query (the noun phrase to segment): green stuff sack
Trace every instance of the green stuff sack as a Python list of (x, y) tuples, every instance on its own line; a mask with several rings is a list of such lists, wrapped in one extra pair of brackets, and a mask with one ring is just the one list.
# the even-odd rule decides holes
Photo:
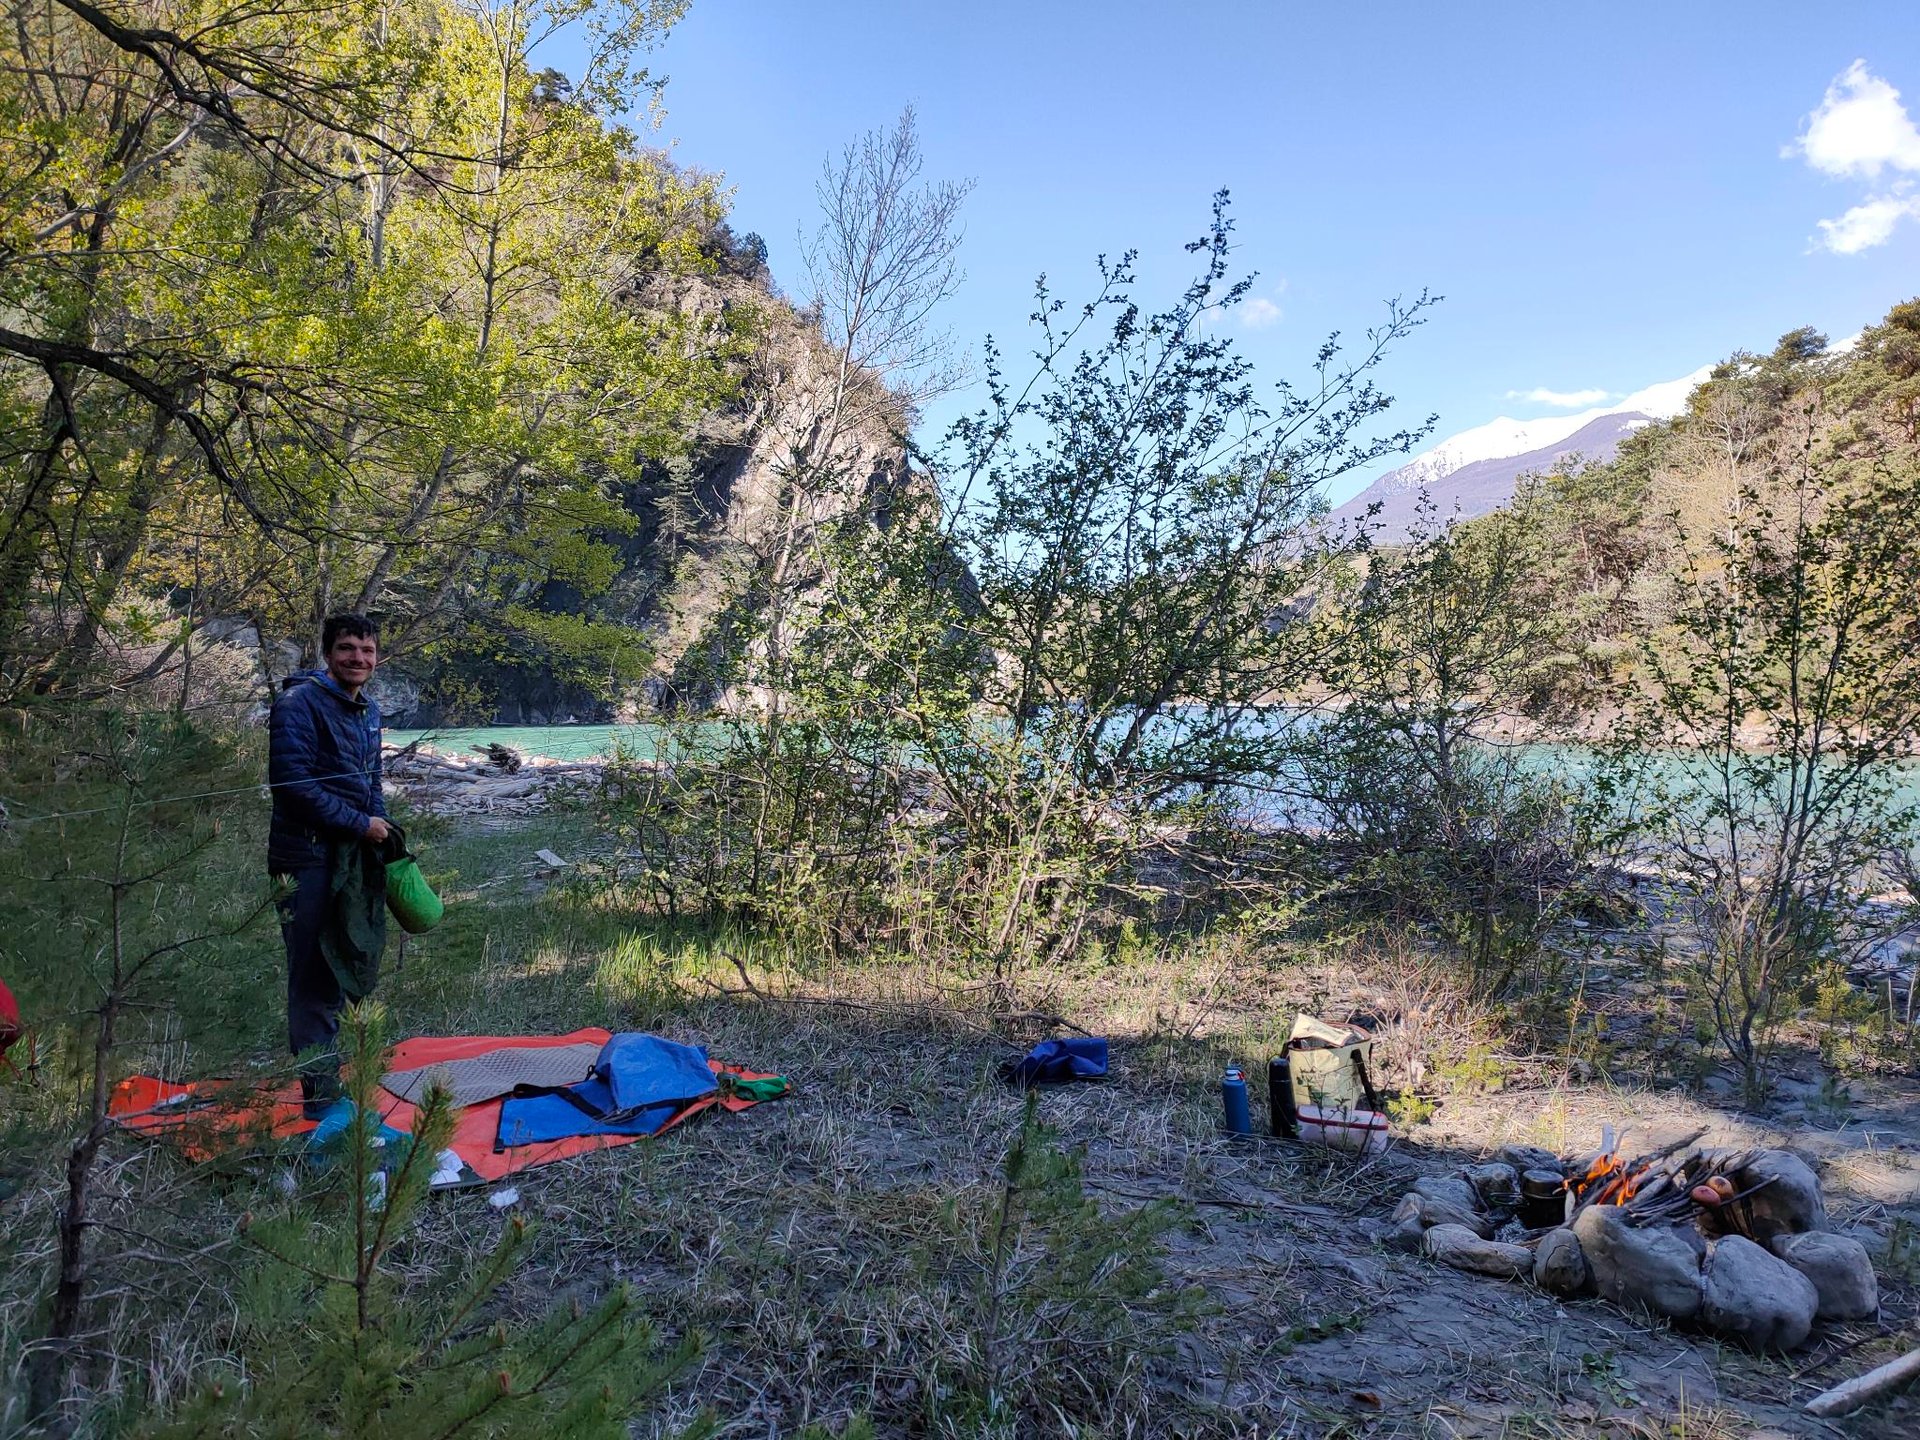
[(756, 1101), (767, 1101), (781, 1098), (791, 1091), (791, 1083), (787, 1077), (775, 1075), (759, 1079), (748, 1079), (722, 1071), (718, 1078), (722, 1092), (730, 1096)]
[(433, 890), (420, 869), (416, 860), (405, 848), (404, 837), (396, 827), (392, 830), (389, 843), (391, 852), (398, 852), (385, 866), (387, 908), (408, 934), (420, 934), (432, 930), (442, 919), (445, 912), (444, 903)]

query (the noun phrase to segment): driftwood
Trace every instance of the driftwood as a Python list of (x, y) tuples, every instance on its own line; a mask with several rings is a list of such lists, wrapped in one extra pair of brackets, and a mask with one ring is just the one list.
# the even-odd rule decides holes
[(541, 778), (601, 774), (606, 767), (595, 761), (550, 762), (540, 761), (525, 762), (513, 771), (504, 772), (485, 762), (460, 760), (427, 753), (407, 754), (392, 751), (385, 758), (384, 764), (394, 778), (446, 779), (466, 782), (502, 779), (509, 772), (519, 778), (537, 776)]
[(1920, 1376), (1920, 1349), (1915, 1349), (1903, 1356), (1820, 1394), (1806, 1404), (1805, 1413), (1821, 1417), (1847, 1414), (1876, 1398)]

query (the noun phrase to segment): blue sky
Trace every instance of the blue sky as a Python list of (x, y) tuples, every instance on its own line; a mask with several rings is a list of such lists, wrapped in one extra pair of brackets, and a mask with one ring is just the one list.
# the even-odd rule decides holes
[(683, 163), (726, 176), (737, 230), (763, 234), (778, 282), (800, 288), (795, 232), (813, 218), (821, 162), (851, 138), (916, 106), (930, 175), (974, 180), (962, 257), (968, 280), (944, 318), (960, 338), (1021, 350), (1033, 279), (1043, 269), (1069, 299), (1088, 293), (1094, 255), (1139, 248), (1150, 301), (1172, 296), (1215, 189), (1232, 191), (1241, 262), (1261, 276), (1235, 334), (1263, 375), (1300, 377), (1328, 329), (1357, 333), (1382, 316), (1384, 299), (1431, 289), (1447, 301), (1383, 372), (1405, 420), (1438, 411), (1442, 435), (1494, 418), (1557, 413), (1532, 391), (1627, 393), (1811, 323), (1840, 338), (1920, 290), (1920, 10), (1913, 0), (1581, 6), (1531, 4), (1029, 3), (910, 4), (697, 0), (651, 63), (669, 78), (661, 140)]

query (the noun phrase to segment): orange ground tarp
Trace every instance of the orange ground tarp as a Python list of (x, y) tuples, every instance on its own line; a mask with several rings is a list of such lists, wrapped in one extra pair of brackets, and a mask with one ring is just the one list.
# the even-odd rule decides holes
[[(108, 1109), (118, 1124), (131, 1131), (162, 1134), (193, 1159), (208, 1159), (259, 1139), (297, 1136), (316, 1127), (303, 1116), (297, 1082), (271, 1090), (226, 1080), (173, 1083), (137, 1074), (117, 1084)], [(525, 1169), (583, 1153), (630, 1144), (644, 1136), (591, 1135), (495, 1150), (502, 1098), (467, 1106), (460, 1114), (450, 1146), (481, 1180), (492, 1181)], [(499, 1048), (556, 1046), (609, 1040), (611, 1032), (592, 1026), (559, 1036), (503, 1036), (420, 1037), (398, 1043), (391, 1054), (390, 1070), (403, 1071), (471, 1057)], [(736, 1113), (751, 1107), (755, 1100), (715, 1094), (689, 1103), (662, 1127), (658, 1135), (716, 1104)], [(396, 1130), (410, 1130), (417, 1110), (412, 1104), (382, 1090), (382, 1119)], [(765, 1073), (710, 1060), (712, 1070), (746, 1079), (768, 1078)]]

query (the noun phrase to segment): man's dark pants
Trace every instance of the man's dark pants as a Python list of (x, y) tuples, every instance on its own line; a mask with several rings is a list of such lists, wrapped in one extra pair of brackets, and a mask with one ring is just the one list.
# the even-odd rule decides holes
[(303, 867), (284, 877), (295, 887), (278, 902), (287, 959), (288, 1041), (294, 1055), (323, 1046), (326, 1056), (303, 1067), (302, 1089), (310, 1097), (329, 1095), (337, 1089), (337, 1058), (333, 1049), (346, 999), (331, 966), (320, 948), (320, 938), (331, 900), (330, 872), (326, 866)]

